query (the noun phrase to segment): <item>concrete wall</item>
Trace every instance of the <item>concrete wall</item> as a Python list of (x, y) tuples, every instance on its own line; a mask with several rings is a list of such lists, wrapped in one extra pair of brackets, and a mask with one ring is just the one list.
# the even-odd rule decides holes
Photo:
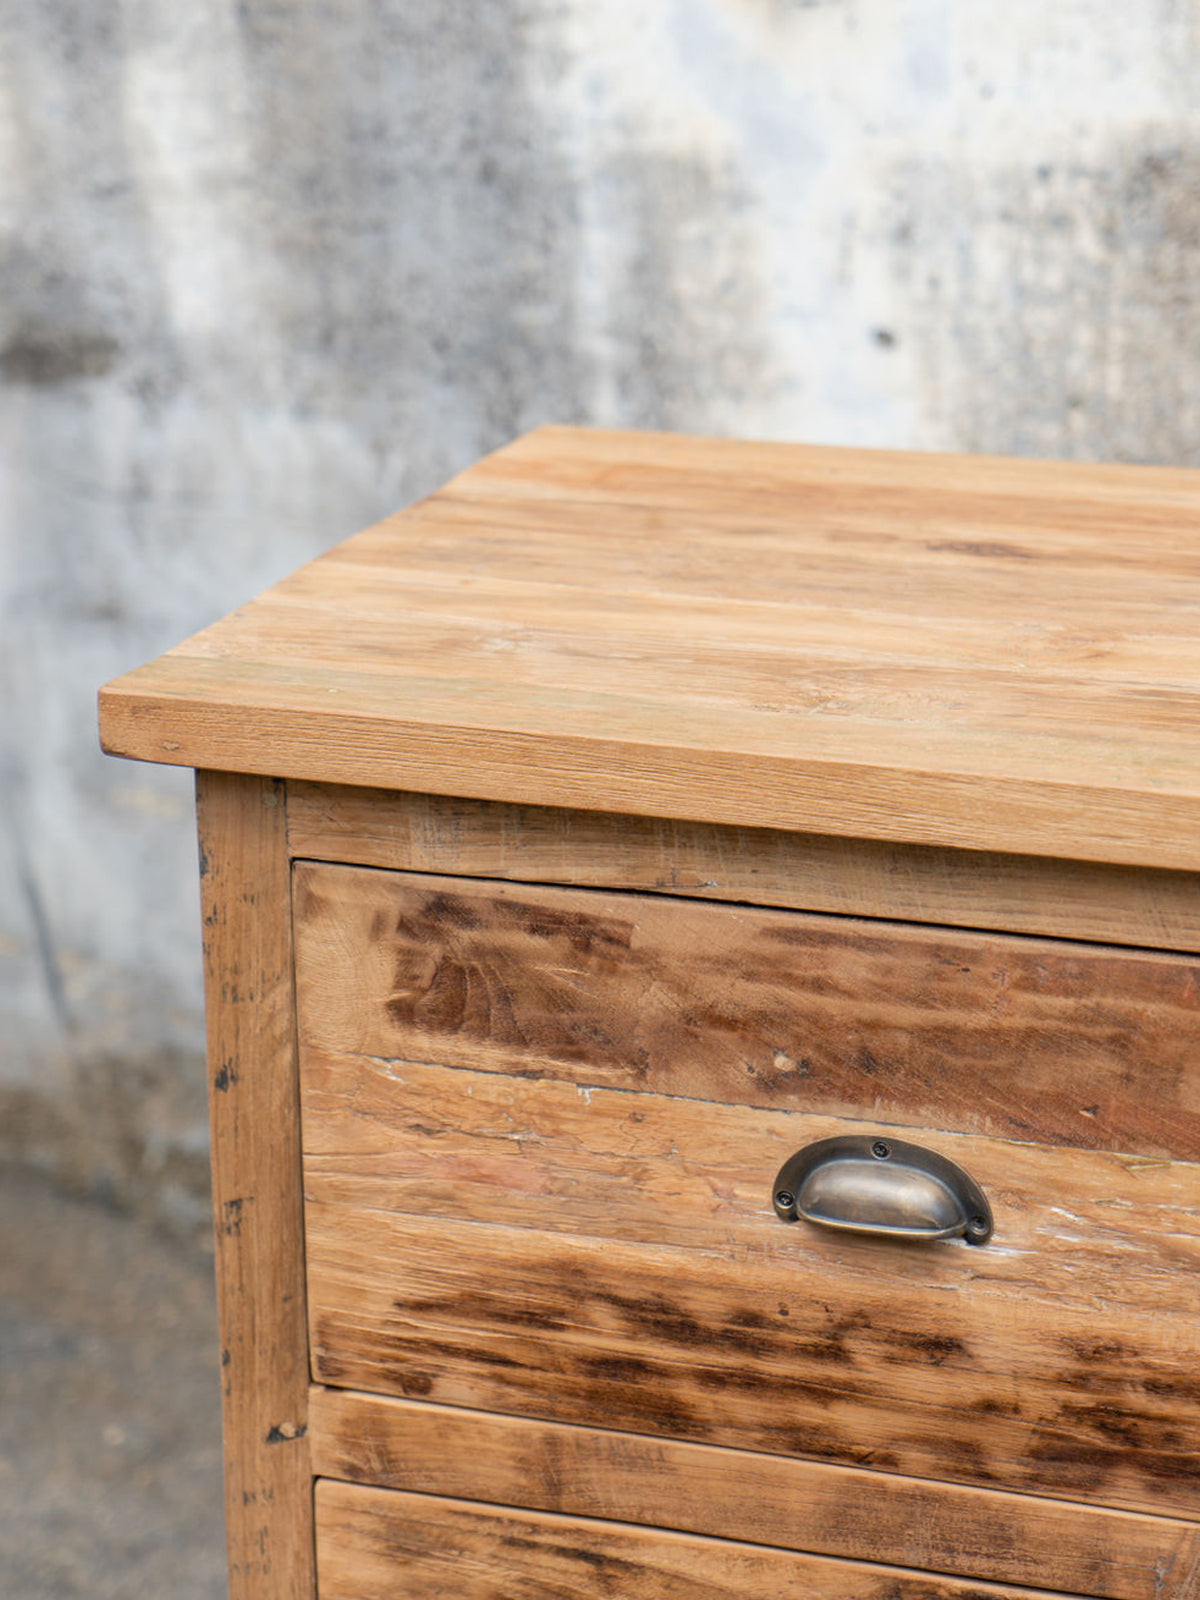
[(94, 743), (96, 684), (169, 645), (340, 537), (419, 494), (516, 432), (550, 419), (859, 443), (1176, 462), (1200, 461), (1200, 7), (1179, 0), (538, 0), (6, 0), (0, 15), (0, 395), (3, 461), (0, 613), (0, 1152), (188, 1225), (200, 1212), (205, 1170), (198, 944), (189, 775), (104, 761)]

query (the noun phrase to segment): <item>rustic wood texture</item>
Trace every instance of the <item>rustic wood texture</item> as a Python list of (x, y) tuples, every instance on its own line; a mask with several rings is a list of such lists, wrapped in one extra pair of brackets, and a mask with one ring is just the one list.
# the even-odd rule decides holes
[(1200, 951), (1200, 875), (787, 832), (777, 829), (725, 827), (710, 824), (297, 782), (288, 784), (288, 844), (293, 856), (386, 868), (590, 887), (640, 890), (830, 913), (1010, 931), (1182, 951)]
[(1200, 1158), (1200, 964), (1181, 956), (738, 907), (696, 904), (680, 899), (492, 883), (299, 862), (295, 870), (298, 1001), (303, 1039), (311, 1046), (385, 1058), (412, 1059), (718, 1100), (842, 1114), (1077, 1146)]
[(282, 784), (203, 772), (197, 773), (217, 1281), (223, 1388), (229, 1600), (311, 1600), (314, 1594), (311, 1470), (306, 1432), (308, 1374), (288, 858)]
[(315, 1377), (334, 1384), (489, 1410), (623, 1429), (1200, 1518), (1200, 1340), (1195, 1317), (1200, 1238), (1195, 1166), (941, 1134), (924, 1141), (966, 1168), (991, 1198), (997, 1227), (991, 1245), (912, 1246), (777, 1221), (768, 1203), (775, 1172), (792, 1150), (863, 1124), (653, 1095), (530, 1082), (428, 1065), (302, 1056), (311, 1338)]
[(309, 1402), (314, 1470), (320, 1476), (499, 1505), (648, 1525), (779, 1547), (1121, 1600), (1194, 1600), (1200, 1581), (1200, 1525), (1159, 1516), (1147, 1517), (1020, 1495), (962, 1487), (591, 1428), (566, 1426), (318, 1387)]
[(437, 495), (354, 538), (167, 655), (109, 685), (101, 697), (102, 740), (111, 752), (173, 763), (508, 801), (1190, 870), (1200, 869), (1200, 640), (1194, 622), (1200, 598), (1200, 474), (1165, 469), (1050, 465), (545, 428), (480, 463)]
[[(770, 1183), (784, 1160), (805, 1143), (847, 1131), (847, 1119), (541, 1081), (417, 1062), (394, 1063), (304, 1049), (302, 1060), (305, 1193), (310, 1203), (336, 1210), (402, 1214), (752, 1256), (821, 1256), (832, 1275), (888, 1270), (889, 1277), (961, 1291), (965, 1274), (972, 1293), (1027, 1298), (1103, 1315), (1104, 1288), (1119, 1278), (1120, 1297), (1141, 1311), (1186, 1316), (1196, 1291), (1187, 1276), (1200, 1252), (1200, 1169), (1191, 1164), (1109, 1153), (1080, 1152), (968, 1135), (919, 1133), (974, 1174), (992, 1198), (997, 1242), (987, 1248), (850, 1247), (845, 1237), (776, 1222), (769, 1204)], [(875, 1119), (857, 1129), (888, 1127)]]
[(486, 1509), (454, 1500), (320, 1480), (315, 1489), (321, 1600), (522, 1600), (608, 1600), (617, 1595), (635, 1600), (764, 1600), (765, 1596), (813, 1595), (832, 1600), (1049, 1600), (1049, 1591), (996, 1586), (663, 1531), (508, 1509)]

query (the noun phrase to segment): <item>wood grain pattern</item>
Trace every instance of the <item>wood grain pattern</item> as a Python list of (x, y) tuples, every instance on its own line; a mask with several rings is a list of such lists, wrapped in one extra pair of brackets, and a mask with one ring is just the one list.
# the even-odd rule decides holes
[(218, 1307), (222, 1358), (226, 1510), (230, 1600), (310, 1600), (314, 1595), (311, 1473), (306, 1435), (308, 1379), (289, 882), (282, 785), (260, 779), (197, 773)]
[(1171, 955), (689, 902), (681, 899), (487, 883), (300, 862), (295, 869), (298, 1000), (302, 1036), (310, 1046), (386, 1058), (420, 1060), (725, 1101), (882, 1118), (911, 1126), (969, 1130), (1060, 1144), (1190, 1158), (1200, 1157), (1200, 964)]
[(1106, 1600), (1195, 1600), (1200, 1573), (1200, 1525), (1157, 1516), (1147, 1517), (1012, 1494), (949, 1485), (590, 1428), (572, 1427), (316, 1387), (310, 1403), (314, 1469), (318, 1475), (381, 1487), (706, 1534), (715, 1537), (1098, 1596)]
[(764, 1596), (818, 1595), (825, 1600), (1047, 1600), (1049, 1591), (996, 1586), (675, 1533), (538, 1513), (484, 1508), (448, 1499), (321, 1481), (317, 1486), (318, 1557), (322, 1600), (541, 1600), (609, 1600), (616, 1595), (645, 1600), (763, 1600)]
[[(1104, 1317), (1109, 1301), (1149, 1314), (1188, 1317), (1197, 1305), (1191, 1273), (1200, 1262), (1200, 1168), (1193, 1164), (922, 1131), (918, 1137), (968, 1169), (993, 1200), (997, 1243), (985, 1249), (853, 1248), (844, 1237), (777, 1222), (769, 1205), (770, 1184), (782, 1162), (802, 1145), (847, 1131), (846, 1119), (540, 1081), (419, 1062), (394, 1063), (305, 1049), (302, 1056), (305, 1196), (331, 1211), (391, 1213), (676, 1247), (739, 1258), (806, 1259), (817, 1253), (837, 1283), (884, 1271), (888, 1279), (948, 1292), (942, 1298), (995, 1295), (1006, 1303), (1016, 1298)], [(878, 1119), (855, 1128), (897, 1130)]]
[(1200, 708), (1200, 567), (1194, 547), (1200, 475), (718, 442), (543, 429), (483, 462), (431, 499), (365, 532), (159, 660), (110, 684), (101, 695), (102, 739), (115, 754), (303, 779), (934, 845), (1193, 870), (1200, 868), (1200, 757), (1192, 734)]
[(990, 1245), (907, 1246), (776, 1221), (768, 1200), (779, 1163), (801, 1145), (864, 1125), (787, 1113), (511, 1079), (430, 1066), (313, 1060), (304, 1053), (308, 1263), (314, 1374), (334, 1384), (513, 1414), (580, 1422), (1144, 1510), (1200, 1516), (1200, 1395), (1194, 1285), (1200, 1250), (1196, 1167), (944, 1134), (923, 1140), (969, 1170), (992, 1200), (997, 1230)]
[(295, 782), (288, 784), (288, 838), (292, 856), (395, 869), (602, 888), (638, 890), (854, 916), (913, 921), (1193, 952), (1200, 951), (1200, 878), (1191, 873), (1112, 867), (1094, 863), (995, 854), (680, 821)]

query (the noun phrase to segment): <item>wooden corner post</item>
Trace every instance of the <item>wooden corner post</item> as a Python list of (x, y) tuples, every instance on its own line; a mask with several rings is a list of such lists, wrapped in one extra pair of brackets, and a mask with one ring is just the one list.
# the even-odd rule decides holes
[(308, 1355), (305, 1315), (302, 1203), (289, 880), (284, 785), (279, 781), (199, 770), (196, 781), (204, 939), (208, 1070), (225, 1450), (225, 1496), (230, 1600), (311, 1600), (315, 1593), (311, 1475), (307, 1429)]

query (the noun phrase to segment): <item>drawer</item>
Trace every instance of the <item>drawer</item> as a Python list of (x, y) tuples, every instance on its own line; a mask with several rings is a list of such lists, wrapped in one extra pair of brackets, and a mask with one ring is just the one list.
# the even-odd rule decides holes
[(1191, 957), (1026, 936), (988, 934), (637, 894), (554, 888), (299, 862), (294, 883), (301, 1044), (365, 1056), (433, 1060), (450, 1065), (742, 1104), (861, 1117), (1049, 1144), (1200, 1160), (1200, 962)]
[(842, 1120), (592, 1089), (421, 1065), (308, 1059), (305, 1088), (308, 1285), (314, 1374), (320, 1381), (461, 1405), (607, 1426), (1155, 1511), (1197, 1512), (1200, 1446), (1195, 1273), (1199, 1255), (1195, 1173), (1188, 1168), (943, 1134), (929, 1143), (970, 1171), (992, 1198), (997, 1230), (991, 1245), (905, 1245), (778, 1223), (769, 1207), (771, 1179), (790, 1147), (846, 1131)]
[(970, 1487), (590, 1427), (574, 1426), (317, 1386), (312, 1393), (308, 1421), (316, 1474), (341, 1481), (576, 1517), (710, 1535), (733, 1541), (969, 1577), (1121, 1600), (1194, 1600), (1200, 1561), (1200, 1524), (1158, 1516), (1144, 1516), (1058, 1500)]
[(1051, 1592), (900, 1572), (872, 1564), (828, 1559), (733, 1542), (567, 1517), (480, 1506), (449, 1499), (319, 1481), (315, 1495), (318, 1590), (322, 1600), (566, 1600), (610, 1600), (615, 1594), (646, 1600), (761, 1600), (768, 1595), (819, 1595), (822, 1600), (992, 1600), (1047, 1599)]
[[(615, 894), (490, 883), (301, 863), (294, 880), (311, 1352), (318, 1382), (475, 1410), (610, 1429), (915, 1478), (1188, 1518), (1199, 1510), (1200, 1417), (1194, 1275), (1200, 1256), (1196, 1150), (1197, 968), (1185, 957)], [(921, 1141), (970, 1172), (992, 1200), (996, 1232), (988, 1245), (909, 1245), (778, 1221), (769, 1201), (783, 1158), (817, 1139), (864, 1130)]]

